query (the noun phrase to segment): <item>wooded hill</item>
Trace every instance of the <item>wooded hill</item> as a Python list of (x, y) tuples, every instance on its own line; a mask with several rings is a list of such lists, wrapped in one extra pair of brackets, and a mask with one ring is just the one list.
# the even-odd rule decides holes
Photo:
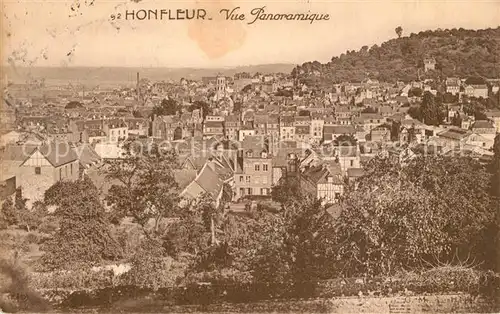
[[(393, 82), (397, 80), (409, 81), (418, 79), (419, 73), (421, 79), (431, 77), (460, 76), (458, 77), (477, 76), (489, 78), (498, 78), (500, 74), (500, 26), (494, 29), (472, 30), (459, 29), (427, 31), (420, 32), (416, 34), (412, 33), (408, 36), (402, 36), (372, 47), (364, 46), (358, 51), (352, 50), (333, 58), (330, 62), (323, 64), (317, 61), (305, 63), (291, 71), (294, 77), (305, 80), (311, 83), (353, 81), (361, 81), (367, 78), (377, 79), (381, 81)], [(437, 62), (435, 71), (424, 72), (423, 62), (424, 58), (434, 58)]]

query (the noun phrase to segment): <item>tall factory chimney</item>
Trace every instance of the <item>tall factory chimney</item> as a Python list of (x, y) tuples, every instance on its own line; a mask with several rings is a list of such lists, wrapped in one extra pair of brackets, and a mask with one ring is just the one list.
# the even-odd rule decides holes
[(137, 72), (136, 77), (136, 86), (137, 100), (139, 103), (140, 96), (139, 85), (140, 77), (139, 72)]

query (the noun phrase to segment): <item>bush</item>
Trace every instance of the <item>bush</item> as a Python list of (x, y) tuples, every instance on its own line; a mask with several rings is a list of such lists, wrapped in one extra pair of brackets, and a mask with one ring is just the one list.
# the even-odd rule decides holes
[(37, 289), (68, 289), (75, 290), (98, 289), (113, 286), (113, 280), (114, 274), (112, 270), (101, 270), (95, 271), (88, 268), (83, 268), (76, 271), (59, 271), (40, 273), (34, 273), (30, 274), (30, 284)]
[(39, 225), (37, 229), (40, 233), (51, 234), (55, 232), (59, 227), (59, 222), (57, 218), (53, 216), (47, 216), (42, 219), (42, 221), (40, 225)]
[(156, 290), (162, 287), (169, 287), (174, 285), (178, 278), (184, 275), (183, 270), (177, 271), (174, 270), (174, 261), (171, 257), (167, 257), (163, 248), (157, 241), (151, 240), (144, 240), (141, 244), (135, 255), (131, 259), (132, 267), (130, 271), (122, 275), (118, 279), (120, 285), (129, 285)]

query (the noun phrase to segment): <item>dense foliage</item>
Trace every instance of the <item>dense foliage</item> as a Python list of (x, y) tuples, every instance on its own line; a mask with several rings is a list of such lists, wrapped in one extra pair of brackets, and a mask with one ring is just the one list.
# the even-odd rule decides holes
[[(179, 207), (179, 190), (172, 171), (176, 168), (177, 161), (175, 152), (153, 145), (149, 147), (136, 146), (129, 143), (125, 146), (125, 159), (108, 161), (105, 170), (107, 178), (117, 182), (112, 185), (107, 196), (107, 201), (111, 208), (111, 218), (114, 223), (120, 223), (125, 216), (132, 217), (135, 223), (139, 224), (147, 237), (151, 238), (161, 233), (160, 227), (163, 220), (169, 217), (175, 217)], [(150, 220), (154, 222), (151, 229), (149, 224)]]
[(175, 115), (176, 115), (179, 110), (179, 106), (177, 102), (173, 99), (163, 99), (159, 105), (154, 106), (152, 114), (156, 116)]
[(90, 180), (86, 180), (74, 182), (67, 182), (59, 181), (45, 192), (45, 203), (50, 206), (56, 206), (54, 215), (60, 218), (60, 228), (51, 239), (41, 246), (45, 253), (42, 257), (42, 264), (48, 269), (67, 269), (77, 265), (96, 265), (105, 260), (115, 260), (122, 257), (122, 249), (110, 229), (110, 224), (102, 204), (98, 197), (97, 189)]
[[(390, 82), (397, 80), (411, 81), (421, 77), (437, 75), (446, 76), (479, 76), (494, 78), (500, 76), (500, 68), (498, 62), (500, 55), (500, 27), (495, 29), (471, 30), (460, 29), (425, 31), (397, 38), (372, 47), (364, 46), (358, 51), (347, 51), (324, 65), (317, 61), (304, 63), (293, 70), (292, 75), (311, 81), (326, 79), (331, 82), (354, 81), (361, 81), (368, 77)], [(428, 57), (436, 58), (436, 70), (424, 74), (423, 67), (423, 60)], [(314, 71), (318, 71), (321, 76), (310, 76)]]
[(388, 275), (397, 270), (410, 269), (423, 269), (434, 266), (438, 263), (448, 263), (457, 258), (461, 260), (470, 259), (491, 268), (494, 252), (488, 239), (495, 234), (496, 227), (492, 224), (495, 215), (494, 204), (489, 194), (490, 175), (478, 162), (466, 157), (446, 157), (428, 156), (415, 159), (403, 167), (396, 160), (375, 158), (366, 166), (367, 173), (359, 182), (358, 188), (347, 194), (344, 201), (344, 209), (338, 221), (337, 243), (343, 243), (340, 247), (339, 254), (346, 273), (351, 275), (366, 274), (376, 275), (381, 274)]

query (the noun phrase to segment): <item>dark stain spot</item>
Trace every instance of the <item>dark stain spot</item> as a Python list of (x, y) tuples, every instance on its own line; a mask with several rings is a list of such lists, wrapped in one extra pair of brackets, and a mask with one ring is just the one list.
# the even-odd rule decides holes
[(143, 0), (131, 0), (131, 2), (138, 3), (142, 1)]
[(10, 38), (12, 34), (10, 33), (12, 32), (7, 32), (6, 36), (9, 38), (9, 36)]

